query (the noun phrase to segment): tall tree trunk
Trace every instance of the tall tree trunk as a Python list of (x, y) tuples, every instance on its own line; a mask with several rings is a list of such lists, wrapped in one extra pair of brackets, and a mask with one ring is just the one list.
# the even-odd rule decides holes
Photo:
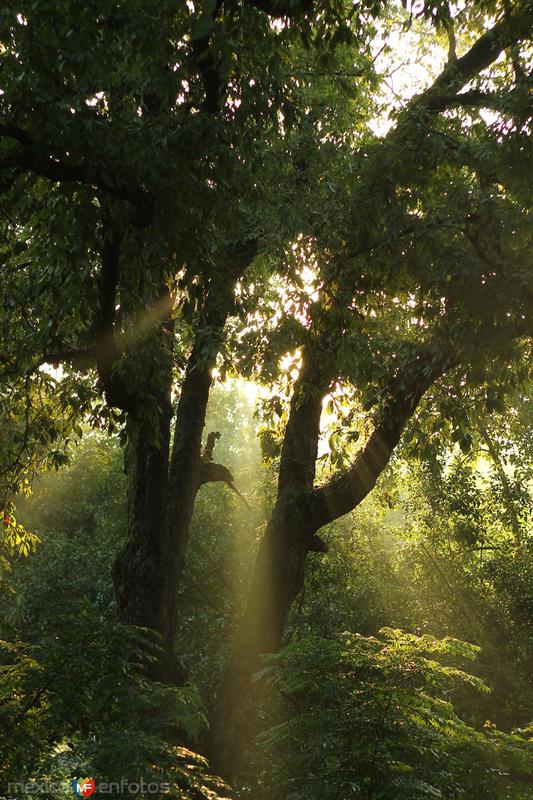
[[(114, 581), (120, 616), (123, 621), (155, 629), (162, 637), (163, 653), (155, 672), (159, 679), (171, 682), (181, 682), (183, 675), (174, 656), (174, 640), (177, 623), (177, 592), (196, 495), (200, 486), (201, 444), (212, 375), (229, 305), (208, 297), (189, 360), (177, 410), (172, 451), (170, 439), (172, 411), (170, 400), (171, 376), (169, 372), (166, 389), (155, 395), (153, 384), (161, 381), (161, 375), (152, 376), (148, 403), (145, 411), (130, 413), (128, 421), (128, 443), (125, 458), (125, 464), (128, 477), (128, 542), (114, 565)], [(154, 407), (158, 409), (156, 425), (152, 416)]]
[(125, 455), (125, 468), (127, 476), (128, 538), (126, 546), (115, 562), (113, 575), (120, 618), (126, 623), (153, 628), (163, 634), (163, 578), (165, 565), (166, 508), (171, 411), (169, 397), (161, 397), (162, 409), (158, 415), (156, 432), (153, 420), (129, 415), (127, 426), (128, 442)]
[(258, 552), (251, 581), (247, 607), (240, 623), (230, 659), (226, 666), (220, 687), (215, 714), (213, 718), (209, 744), (209, 755), (211, 766), (215, 773), (231, 780), (238, 772), (242, 755), (254, 731), (260, 687), (251, 680), (261, 666), (261, 655), (277, 651), (280, 647), (291, 607), (303, 584), (305, 562), (309, 548), (308, 537), (302, 536), (296, 519), (275, 513), (269, 522)]
[(238, 771), (242, 754), (255, 726), (258, 688), (251, 679), (261, 665), (261, 655), (279, 650), (292, 605), (303, 584), (306, 557), (309, 550), (322, 550), (315, 532), (311, 502), (319, 435), (322, 400), (328, 385), (328, 379), (319, 368), (317, 356), (305, 353), (293, 396), (281, 457), (277, 501), (257, 555), (248, 596), (248, 601), (219, 690), (209, 743), (209, 755), (213, 771), (231, 780)]
[(186, 373), (179, 400), (174, 429), (174, 438), (169, 468), (168, 491), (166, 501), (166, 524), (168, 535), (166, 544), (165, 563), (165, 629), (163, 634), (166, 648), (173, 653), (178, 611), (176, 594), (183, 571), (191, 521), (196, 497), (201, 484), (201, 448), (209, 395), (213, 379), (213, 373), (232, 296), (233, 284), (229, 284), (222, 292), (208, 295), (191, 354), (189, 358)]
[[(114, 580), (120, 616), (125, 622), (154, 628), (162, 637), (163, 653), (155, 672), (158, 679), (179, 683), (184, 677), (174, 655), (174, 641), (177, 624), (177, 592), (183, 568), (190, 524), (196, 496), (202, 482), (201, 467), (202, 436), (213, 375), (227, 317), (232, 305), (235, 280), (254, 258), (258, 247), (254, 241), (227, 248), (223, 255), (219, 272), (209, 280), (203, 306), (196, 324), (196, 334), (178, 404), (172, 448), (170, 442), (172, 410), (170, 400), (172, 377), (167, 347), (172, 338), (159, 331), (160, 366), (150, 368), (142, 393), (137, 391), (129, 414), (127, 455), (129, 520), (127, 545), (115, 563)], [(171, 326), (164, 323), (168, 333), (172, 333)], [(153, 419), (154, 409), (157, 414), (157, 423)]]
[(158, 678), (175, 682), (182, 678), (173, 658), (173, 650), (168, 634), (173, 622), (169, 619), (168, 584), (167, 576), (169, 543), (168, 502), (170, 436), (172, 415), (171, 394), (172, 380), (171, 341), (173, 326), (167, 315), (170, 309), (170, 298), (166, 289), (155, 305), (160, 305), (166, 318), (153, 334), (153, 350), (158, 356), (146, 367), (146, 373), (133, 394), (130, 390), (127, 400), (127, 443), (124, 460), (127, 479), (128, 533), (126, 545), (116, 559), (113, 569), (114, 585), (120, 619), (125, 623), (153, 629), (161, 635), (163, 650), (154, 673)]

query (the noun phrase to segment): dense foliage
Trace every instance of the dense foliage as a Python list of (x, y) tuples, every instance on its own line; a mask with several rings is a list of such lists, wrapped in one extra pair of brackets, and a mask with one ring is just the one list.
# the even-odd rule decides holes
[[(263, 798), (442, 797), (530, 798), (531, 753), (528, 748), (532, 688), (529, 665), (533, 656), (531, 629), (531, 545), (527, 533), (517, 546), (508, 516), (485, 493), (492, 476), (483, 463), (470, 458), (470, 482), (453, 483), (462, 502), (458, 518), (436, 499), (444, 496), (457, 505), (448, 486), (458, 468), (453, 458), (441, 473), (429, 473), (422, 462), (397, 460), (371, 502), (328, 531), (329, 553), (313, 560), (301, 601), (292, 615), (287, 646), (263, 665), (259, 678), (271, 683), (262, 700), (261, 731), (251, 752), (238, 796)], [(112, 558), (126, 534), (120, 447), (100, 435), (89, 434), (71, 454), (70, 465), (41, 479), (20, 510), (26, 525), (40, 535), (36, 553), (12, 564), (2, 581), (2, 775), (6, 781), (47, 779), (63, 786), (81, 772), (103, 780), (140, 779), (174, 784), (178, 798), (203, 797), (190, 787), (203, 785), (206, 798), (216, 785), (193, 753), (201, 748), (217, 676), (220, 671), (272, 490), (272, 470), (262, 465), (253, 441), (253, 406), (241, 388), (229, 386), (216, 392), (208, 423), (222, 432), (221, 445), (254, 510), (215, 485), (201, 491), (194, 523), (189, 569), (183, 588), (178, 640), (191, 682), (178, 691), (149, 682), (143, 664), (155, 654), (156, 643), (143, 632), (117, 625), (110, 573)], [(465, 520), (475, 525), (480, 504), (491, 509), (483, 556), (461, 533)], [(418, 632), (414, 635), (384, 628), (389, 624)]]
[[(43, 476), (23, 510), (25, 523), (39, 531), (39, 545), (32, 561), (14, 562), (1, 581), (1, 703), (2, 745), (0, 749), (0, 773), (5, 784), (49, 783), (48, 796), (64, 798), (68, 781), (82, 774), (98, 776), (98, 782), (140, 782), (169, 785), (175, 798), (211, 798), (224, 787), (220, 780), (210, 777), (206, 762), (182, 742), (195, 743), (207, 724), (197, 691), (191, 684), (178, 689), (155, 683), (148, 678), (148, 667), (157, 657), (159, 643), (151, 632), (118, 625), (111, 583), (111, 562), (125, 534), (123, 460), (117, 444), (90, 433), (73, 456), (71, 465), (62, 474)], [(25, 792), (11, 788), (11, 796), (25, 796)]]
[(290, 643), (276, 660), (281, 663), (266, 670), (292, 714), (262, 736), (264, 745), (275, 754), (264, 780), (268, 788), (265, 797), (307, 798), (406, 798), (420, 800), (429, 797), (471, 797), (488, 798), (525, 797), (531, 778), (531, 749), (522, 737), (502, 734), (488, 726), (480, 733), (459, 719), (452, 702), (454, 686), (459, 682), (487, 692), (487, 687), (478, 679), (459, 669), (440, 662), (444, 659), (472, 658), (478, 648), (448, 638), (437, 640), (428, 635), (419, 637), (396, 630), (382, 629), (383, 640), (348, 633), (335, 640), (310, 637)]
[(480, 797), (517, 800), (531, 797), (532, 523), (531, 354), (533, 303), (531, 228), (531, 0), (383, 2), (379, 0), (137, 0), (115, 3), (108, 0), (5, 0), (0, 10), (0, 573), (2, 781), (60, 780), (61, 784), (83, 774), (114, 782), (125, 777), (172, 783), (174, 796), (200, 800), (229, 794), (280, 800)]

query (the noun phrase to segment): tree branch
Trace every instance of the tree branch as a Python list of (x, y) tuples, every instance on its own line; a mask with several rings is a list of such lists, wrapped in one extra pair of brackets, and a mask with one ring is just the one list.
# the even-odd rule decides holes
[(278, 481), (278, 497), (295, 492), (306, 492), (312, 489), (315, 474), (323, 399), (329, 387), (331, 376), (328, 370), (324, 368), (324, 362), (307, 346), (302, 353), (302, 365), (294, 387), (289, 416), (283, 440)]
[(202, 462), (211, 462), (213, 459), (213, 451), (217, 441), (221, 437), (221, 433), (219, 431), (215, 431), (208, 434), (207, 441), (202, 454)]
[(203, 461), (200, 466), (200, 486), (210, 482), (223, 482), (239, 497), (249, 510), (251, 509), (246, 499), (235, 485), (233, 476), (231, 472), (226, 466), (210, 461)]
[(460, 89), (495, 61), (503, 51), (517, 42), (530, 36), (533, 26), (527, 14), (516, 13), (501, 20), (479, 38), (465, 55), (448, 63), (432, 85), (414, 99), (415, 103), (426, 107), (429, 111), (436, 112), (445, 110)]
[(176, 414), (174, 438), (170, 461), (169, 490), (169, 518), (175, 527), (172, 533), (175, 543), (173, 555), (177, 562), (176, 575), (180, 574), (183, 567), (188, 527), (197, 491), (202, 482), (201, 471), (205, 465), (201, 461), (202, 436), (208, 400), (213, 378), (213, 373), (224, 332), (225, 323), (233, 305), (235, 281), (239, 278), (254, 259), (258, 251), (258, 243), (256, 239), (237, 242), (225, 248), (216, 261), (218, 268), (212, 276), (207, 288), (203, 307), (200, 313), (193, 345), (188, 359), (185, 377), (182, 386)]
[(472, 90), (458, 94), (445, 94), (440, 97), (440, 102), (444, 108), (456, 106), (470, 106), (478, 108), (485, 108), (497, 111), (504, 111), (506, 107), (516, 94), (516, 89), (504, 94), (500, 94), (495, 92), (484, 92), (477, 90)]
[(148, 194), (143, 190), (134, 190), (121, 186), (106, 175), (99, 169), (83, 163), (74, 163), (67, 161), (63, 161), (50, 154), (44, 154), (28, 132), (18, 126), (2, 123), (0, 127), (0, 137), (12, 140), (18, 143), (19, 147), (2, 156), (0, 160), (0, 168), (30, 171), (55, 182), (80, 183), (100, 189), (112, 197), (124, 200), (139, 208), (147, 208)]
[(453, 365), (453, 358), (440, 352), (427, 354), (417, 353), (407, 370), (390, 384), (388, 392), (389, 398), (382, 411), (377, 415), (373, 432), (349, 469), (324, 486), (313, 491), (312, 507), (316, 530), (354, 509), (372, 490), (381, 474), (389, 462), (393, 452), (399, 442), (405, 426), (414, 413), (421, 399), (429, 387)]
[(101, 261), (101, 270), (98, 288), (100, 315), (96, 337), (95, 357), (99, 378), (108, 404), (126, 411), (133, 411), (135, 406), (134, 397), (126, 388), (123, 381), (114, 368), (123, 351), (118, 347), (115, 337), (115, 325), (117, 292), (120, 276), (121, 237), (105, 203), (102, 207), (102, 227), (103, 237)]
[(74, 364), (78, 363), (83, 364), (90, 361), (94, 361), (96, 357), (96, 346), (92, 345), (85, 348), (67, 348), (61, 351), (57, 351), (52, 353), (45, 353), (32, 368), (32, 371), (47, 363), (54, 365), (67, 362)]
[[(380, 143), (379, 153), (382, 147), (393, 147), (399, 140), (402, 144), (405, 137), (413, 138), (412, 122), (417, 120), (419, 111), (434, 115), (454, 105), (470, 101), (481, 102), (488, 95), (473, 90), (462, 95), (458, 94), (468, 82), (497, 59), (502, 51), (528, 35), (532, 26), (526, 14), (515, 13), (496, 23), (492, 29), (481, 35), (475, 43), (465, 55), (458, 59), (449, 61), (430, 87), (411, 99), (399, 116), (397, 125), (387, 133)], [(364, 196), (368, 197), (382, 191), (388, 196), (396, 182), (404, 179), (403, 173), (400, 179), (388, 174), (385, 181), (381, 171), (374, 169), (375, 162), (370, 159), (371, 168), (369, 182), (364, 181), (364, 171), (361, 176), (360, 185), (364, 187)], [(359, 235), (346, 258), (348, 260), (364, 254), (381, 242), (369, 242), (370, 235), (363, 229), (363, 235)], [(409, 229), (399, 234), (411, 233)]]
[(126, 410), (132, 410), (133, 399), (126, 390), (121, 379), (114, 371), (115, 364), (123, 353), (122, 349), (117, 346), (114, 327), (116, 314), (115, 309), (117, 292), (120, 276), (120, 258), (121, 238), (117, 231), (105, 203), (102, 208), (102, 223), (103, 239), (101, 255), (101, 268), (98, 285), (99, 318), (94, 325), (92, 335), (95, 343), (85, 348), (67, 348), (54, 352), (45, 353), (32, 367), (30, 371), (37, 369), (44, 363), (54, 364), (68, 362), (84, 364), (92, 360), (96, 365), (99, 379), (109, 405)]

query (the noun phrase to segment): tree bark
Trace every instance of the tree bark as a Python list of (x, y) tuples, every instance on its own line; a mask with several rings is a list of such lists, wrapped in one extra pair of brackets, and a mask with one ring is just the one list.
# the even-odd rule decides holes
[(111, 391), (122, 399), (127, 412), (127, 444), (124, 456), (124, 465), (127, 479), (128, 528), (126, 545), (116, 558), (113, 568), (113, 578), (119, 616), (124, 623), (152, 629), (160, 635), (163, 650), (153, 672), (158, 679), (179, 682), (183, 676), (173, 657), (173, 649), (168, 633), (172, 625), (170, 615), (168, 569), (169, 529), (168, 519), (169, 463), (172, 412), (171, 393), (173, 376), (172, 363), (172, 346), (173, 324), (170, 318), (171, 299), (165, 286), (153, 307), (160, 309), (162, 319), (155, 323), (156, 329), (149, 334), (153, 339), (154, 361), (143, 365), (144, 374), (133, 391), (120, 380), (112, 362), (105, 365), (105, 371), (100, 368), (108, 398)]
[(196, 324), (196, 333), (178, 403), (171, 448), (171, 404), (172, 370), (167, 350), (173, 327), (164, 321), (158, 333), (161, 365), (149, 367), (142, 391), (136, 390), (134, 401), (129, 401), (127, 454), (129, 522), (127, 544), (115, 563), (114, 580), (120, 617), (124, 622), (152, 628), (162, 636), (163, 652), (154, 672), (158, 679), (174, 683), (182, 682), (184, 676), (174, 653), (174, 640), (177, 624), (177, 592), (183, 569), (190, 524), (197, 492), (205, 480), (220, 480), (219, 475), (205, 476), (201, 470), (202, 437), (213, 374), (227, 317), (231, 310), (235, 280), (255, 257), (257, 246), (255, 240), (226, 249), (222, 255), (219, 272), (208, 281), (204, 302)]
[[(202, 436), (215, 363), (233, 288), (230, 283), (225, 297), (207, 298), (194, 344), (189, 358), (174, 425), (174, 442), (171, 450), (171, 432), (172, 409), (170, 400), (171, 374), (169, 370), (165, 388), (154, 396), (154, 384), (161, 380), (161, 376), (153, 376), (146, 414), (130, 412), (128, 422), (128, 442), (124, 464), (128, 475), (128, 541), (114, 566), (114, 581), (120, 617), (124, 622), (155, 629), (162, 638), (163, 652), (154, 673), (159, 680), (181, 683), (183, 676), (174, 654), (174, 638), (177, 625), (177, 590), (183, 567), (189, 528), (196, 496), (201, 483), (200, 469)], [(159, 408), (156, 425), (150, 414), (154, 408)]]
[(164, 592), (166, 505), (168, 482), (168, 462), (171, 413), (170, 396), (161, 397), (162, 409), (158, 416), (156, 432), (152, 420), (130, 416), (127, 423), (128, 442), (125, 454), (125, 469), (127, 474), (128, 534), (127, 544), (115, 561), (113, 575), (119, 615), (124, 622), (154, 629), (163, 636), (165, 628), (163, 621)]
[(238, 629), (231, 656), (225, 668), (218, 695), (208, 747), (212, 770), (230, 780), (238, 772), (241, 756), (254, 729), (259, 688), (251, 679), (261, 666), (261, 655), (279, 650), (293, 602), (302, 587), (307, 552), (317, 549), (313, 516), (312, 495), (319, 436), (322, 401), (329, 384), (329, 378), (320, 367), (317, 353), (304, 352), (302, 365), (293, 396), (281, 456), (277, 501), (258, 551), (252, 576), (247, 605)]
[(168, 493), (166, 500), (166, 524), (168, 533), (165, 556), (165, 607), (163, 636), (168, 660), (171, 664), (178, 615), (177, 590), (183, 572), (190, 525), (196, 497), (201, 484), (201, 461), (202, 439), (210, 390), (213, 382), (213, 373), (233, 292), (232, 282), (219, 292), (211, 292), (208, 296), (187, 367), (185, 379), (181, 390), (174, 428), (174, 438), (169, 466)]

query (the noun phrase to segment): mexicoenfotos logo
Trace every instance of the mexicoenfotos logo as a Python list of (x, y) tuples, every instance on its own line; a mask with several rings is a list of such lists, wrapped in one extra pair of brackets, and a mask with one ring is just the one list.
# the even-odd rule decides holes
[(95, 791), (96, 786), (95, 779), (86, 777), (88, 778), (81, 778), (73, 780), (71, 785), (73, 790), (78, 797), (90, 797)]
[[(171, 793), (171, 784), (167, 782), (148, 782), (142, 777), (134, 781), (123, 778), (119, 781), (109, 782), (99, 780), (98, 787), (98, 796), (118, 794), (123, 797), (126, 793), (136, 797), (148, 795), (155, 795), (159, 796)], [(53, 782), (45, 781), (31, 782), (9, 782), (8, 787), (8, 797), (18, 794), (34, 795), (38, 794), (47, 796), (59, 794), (64, 797), (65, 783), (61, 781)], [(90, 798), (96, 791), (96, 783), (95, 778), (77, 778), (71, 781), (70, 785), (77, 798)], [(0, 800), (4, 800), (4, 795), (0, 795)]]

